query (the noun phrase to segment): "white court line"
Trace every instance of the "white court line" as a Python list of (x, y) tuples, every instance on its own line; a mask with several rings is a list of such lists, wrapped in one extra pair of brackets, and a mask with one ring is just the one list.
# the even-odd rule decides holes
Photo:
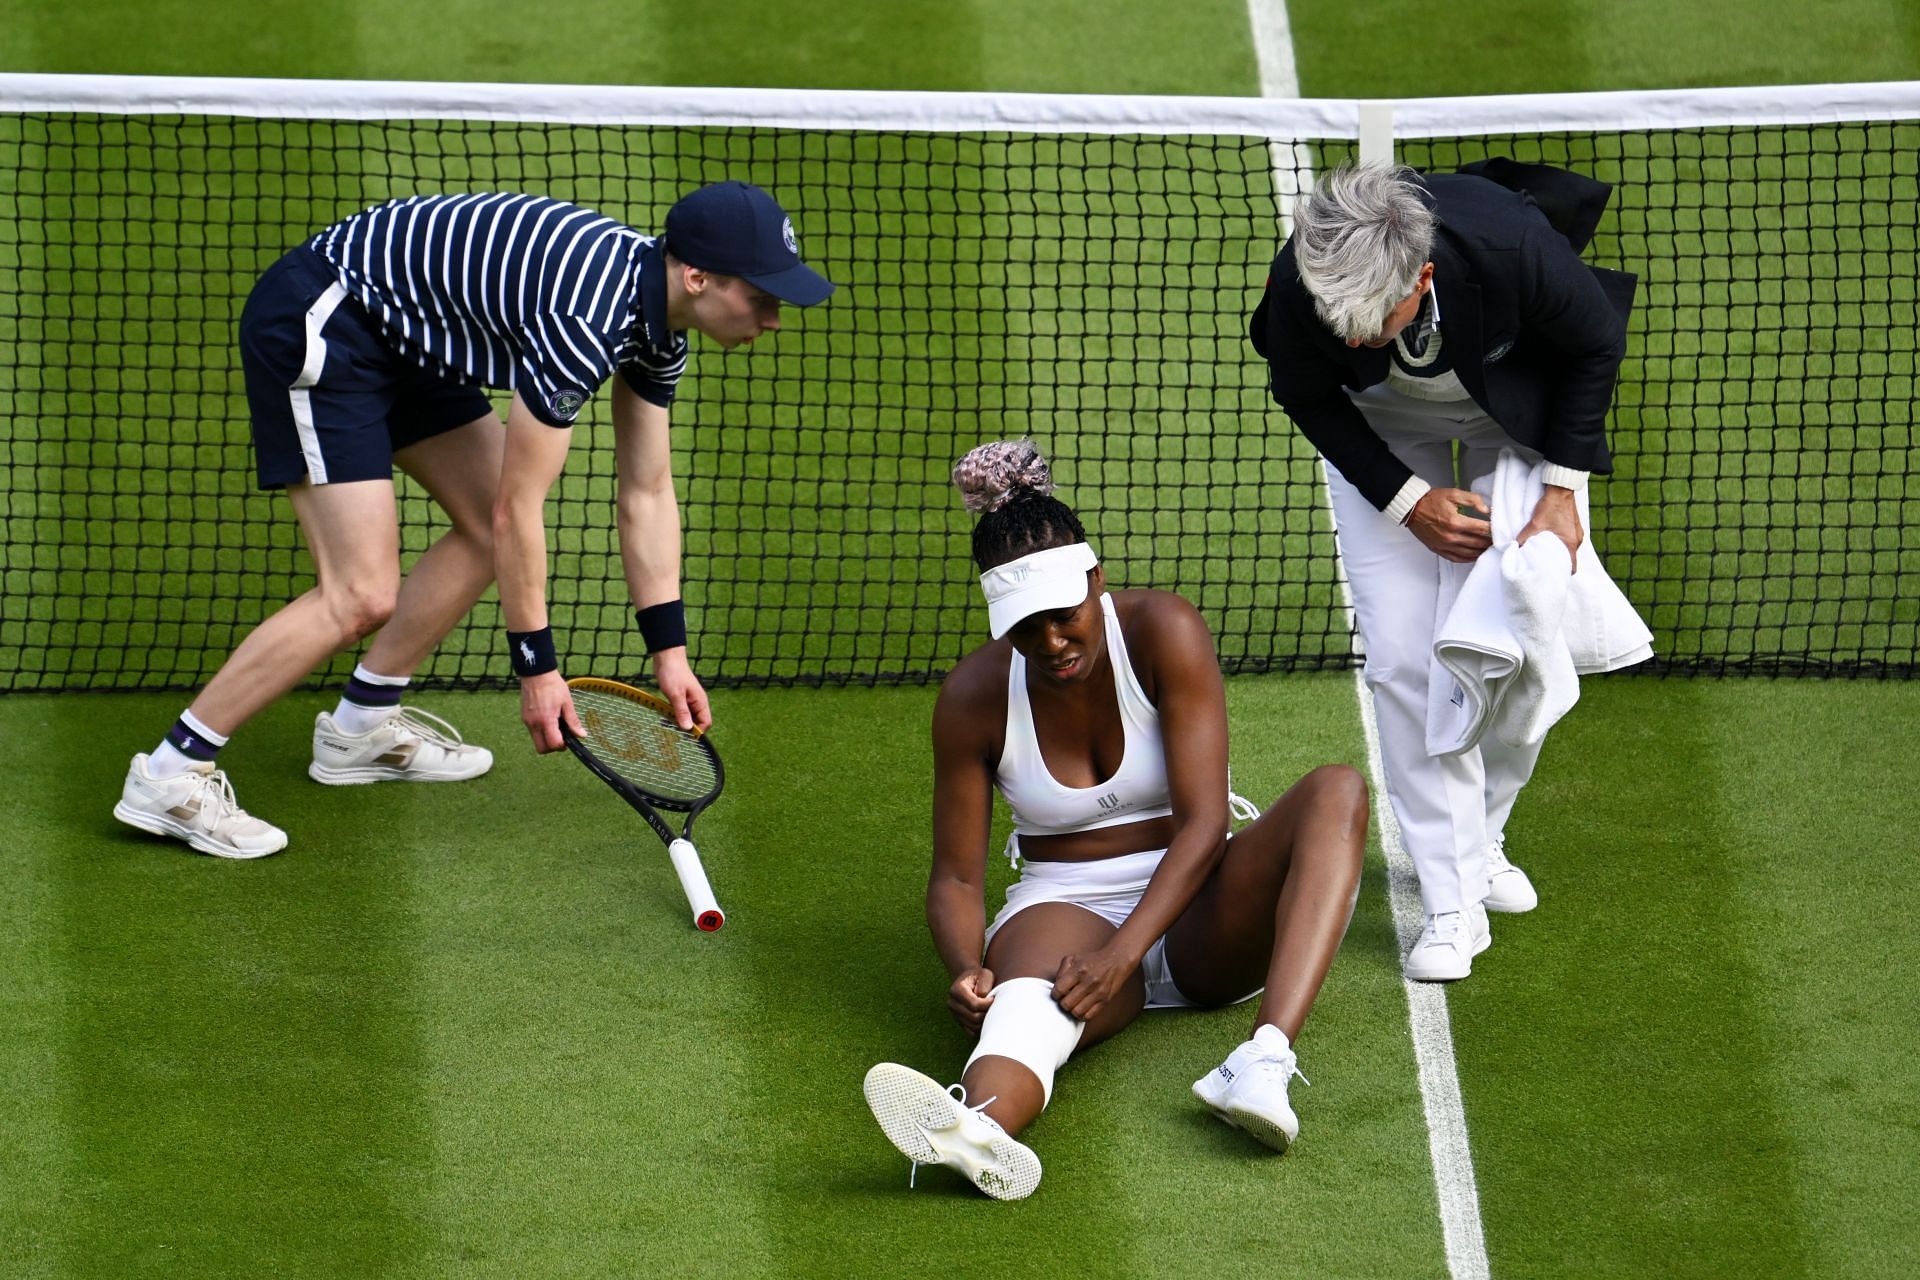
[[(1455, 1280), (1486, 1280), (1490, 1272), (1444, 989), (1440, 984), (1414, 982), (1403, 977), (1449, 1272)], [(1363, 671), (1355, 671), (1355, 691), (1366, 744), (1368, 771), (1388, 874), (1388, 890), (1399, 950), (1403, 955), (1415, 942), (1424, 924), (1416, 875), (1385, 792), (1377, 723)], [(1298, 97), (1298, 79), (1284, 0), (1248, 0), (1248, 10), (1259, 67), (1262, 97)], [(1295, 174), (1305, 178), (1310, 157), (1303, 144), (1275, 141), (1273, 147), (1283, 230), (1290, 230), (1290, 196), (1297, 193)], [(1350, 632), (1358, 645), (1349, 581), (1336, 552), (1336, 571)], [(1336, 525), (1321, 459), (1322, 495), (1330, 529)]]

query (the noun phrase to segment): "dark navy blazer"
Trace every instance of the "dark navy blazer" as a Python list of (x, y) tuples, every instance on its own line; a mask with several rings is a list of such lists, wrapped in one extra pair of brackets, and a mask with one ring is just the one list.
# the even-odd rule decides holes
[[(1612, 470), (1604, 426), (1622, 357), (1635, 277), (1589, 267), (1578, 259), (1612, 188), (1578, 174), (1495, 159), (1472, 167), (1487, 174), (1435, 174), (1420, 178), (1439, 222), (1430, 256), (1442, 302), (1441, 330), (1447, 354), (1466, 391), (1514, 440), (1569, 468), (1602, 473)], [(1386, 348), (1350, 348), (1319, 319), (1299, 274), (1290, 238), (1272, 265), (1266, 290), (1251, 319), (1250, 338), (1269, 363), (1271, 394), (1320, 452), (1377, 507), (1385, 509), (1413, 473), (1376, 434), (1345, 393), (1384, 382), (1391, 358)]]

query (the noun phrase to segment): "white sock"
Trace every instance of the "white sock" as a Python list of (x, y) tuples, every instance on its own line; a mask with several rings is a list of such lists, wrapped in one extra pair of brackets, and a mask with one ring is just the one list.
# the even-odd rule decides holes
[(362, 663), (355, 668), (343, 697), (332, 714), (334, 725), (343, 733), (354, 736), (365, 734), (392, 716), (398, 708), (400, 693), (409, 683), (409, 676), (388, 676), (373, 672)]
[[(212, 761), (217, 751), (227, 743), (228, 738), (211, 730), (189, 711), (183, 711), (174, 727), (149, 756), (148, 774), (157, 780), (172, 778)], [(191, 755), (176, 744), (176, 738), (201, 754)]]
[(1290, 1052), (1290, 1040), (1283, 1031), (1274, 1024), (1268, 1023), (1257, 1028), (1252, 1041), (1268, 1053), (1279, 1054)]

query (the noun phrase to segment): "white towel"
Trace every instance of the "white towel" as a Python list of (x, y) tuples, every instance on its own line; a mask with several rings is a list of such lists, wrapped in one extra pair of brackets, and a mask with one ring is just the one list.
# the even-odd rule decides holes
[[(1444, 562), (1429, 697), (1427, 736), (1430, 755), (1452, 755), (1471, 749), (1490, 730), (1502, 741), (1515, 746), (1535, 744), (1579, 700), (1578, 675), (1616, 669), (1651, 657), (1651, 634), (1600, 563), (1588, 536), (1577, 553), (1579, 573), (1558, 537), (1536, 537), (1523, 547), (1514, 541), (1531, 517), (1542, 493), (1541, 464), (1530, 464), (1504, 450), (1491, 474), (1474, 485), (1492, 507), (1492, 546), (1470, 566)], [(1580, 492), (1577, 506), (1583, 529), (1591, 529), (1586, 493)]]

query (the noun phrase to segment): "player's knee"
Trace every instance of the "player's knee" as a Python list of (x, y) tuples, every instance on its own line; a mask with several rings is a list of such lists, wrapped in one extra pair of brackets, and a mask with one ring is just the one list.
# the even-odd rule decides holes
[(1316, 801), (1339, 813), (1356, 817), (1364, 823), (1369, 803), (1369, 787), (1363, 774), (1354, 767), (1344, 764), (1326, 764), (1313, 769), (1306, 777)]
[(353, 584), (328, 593), (331, 612), (343, 640), (348, 643), (365, 637), (383, 626), (394, 612), (398, 595), (398, 582), (388, 582)]
[(1087, 1025), (1064, 1012), (1052, 995), (1053, 985), (1047, 978), (1019, 977), (999, 982), (992, 991), (993, 1002), (985, 1017), (977, 1046), (966, 1065), (986, 1056), (1004, 1057), (1024, 1065), (1039, 1079), (1043, 1092), (1043, 1107), (1050, 1098), (1054, 1074), (1077, 1046)]

